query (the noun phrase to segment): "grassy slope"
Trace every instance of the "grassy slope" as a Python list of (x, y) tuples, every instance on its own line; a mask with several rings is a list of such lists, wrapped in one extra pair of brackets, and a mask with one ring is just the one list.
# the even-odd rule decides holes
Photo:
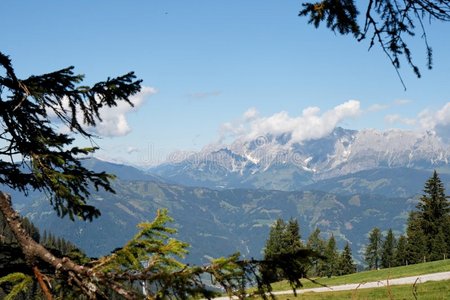
[[(367, 271), (343, 276), (328, 278), (322, 278), (316, 279), (317, 282), (329, 286), (353, 283), (361, 283), (373, 281), (391, 279), (396, 278), (413, 276), (432, 273), (450, 271), (450, 259), (444, 260), (418, 264), (414, 265), (391, 268), (374, 271)], [(272, 285), (273, 291), (287, 290), (291, 289), (289, 285), (285, 280)], [(318, 285), (306, 280), (301, 280), (305, 288), (318, 287)]]

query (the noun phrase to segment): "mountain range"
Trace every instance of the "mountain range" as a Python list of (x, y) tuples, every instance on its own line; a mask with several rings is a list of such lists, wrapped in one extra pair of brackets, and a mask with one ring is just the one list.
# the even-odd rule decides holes
[(324, 180), (368, 170), (381, 169), (403, 168), (419, 170), (446, 169), (450, 158), (450, 147), (433, 132), (421, 132), (398, 130), (391, 130), (383, 132), (375, 130), (349, 130), (338, 127), (330, 134), (317, 140), (296, 141), (290, 133), (263, 136), (252, 139), (241, 138), (228, 145), (212, 145), (199, 152), (178, 156), (178, 160), (167, 162), (152, 168), (148, 171), (176, 183), (193, 186), (203, 186), (213, 188), (244, 188), (269, 189), (289, 191), (300, 190), (309, 185)]
[(92, 196), (92, 203), (101, 210), (102, 216), (91, 223), (58, 218), (43, 194), (32, 193), (26, 197), (11, 190), (15, 207), (42, 229), (46, 229), (75, 243), (93, 257), (105, 254), (122, 245), (136, 232), (136, 225), (140, 222), (152, 219), (157, 209), (166, 207), (174, 220), (173, 226), (178, 229), (178, 238), (191, 244), (190, 254), (185, 260), (196, 263), (206, 263), (209, 257), (228, 255), (237, 251), (248, 257), (260, 257), (271, 224), (278, 218), (295, 218), (299, 221), (302, 235), (304, 239), (318, 226), (326, 238), (333, 233), (341, 248), (346, 241), (350, 242), (356, 258), (360, 263), (369, 230), (378, 225), (382, 231), (392, 228), (397, 235), (404, 232), (408, 212), (414, 209), (424, 184), (434, 168), (438, 170), (444, 183), (448, 186), (450, 179), (448, 172), (448, 146), (432, 132), (417, 133), (395, 130), (384, 132), (369, 130), (359, 131), (336, 128), (331, 134), (320, 139), (298, 142), (288, 134), (259, 137), (248, 141), (241, 139), (229, 145), (215, 145), (185, 156), (179, 155), (178, 161), (170, 161), (146, 171), (129, 166), (111, 163), (92, 158), (84, 161), (85, 166), (95, 170), (103, 170), (118, 175), (113, 184), (116, 194), (95, 191)]

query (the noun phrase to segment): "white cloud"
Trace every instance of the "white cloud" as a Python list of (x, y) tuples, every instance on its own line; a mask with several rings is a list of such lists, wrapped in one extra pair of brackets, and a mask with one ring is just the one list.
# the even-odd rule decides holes
[(250, 121), (254, 119), (258, 116), (259, 113), (255, 107), (252, 107), (246, 111), (243, 116), (245, 121)]
[(445, 140), (450, 142), (450, 102), (447, 102), (442, 108), (435, 112), (427, 109), (418, 114), (419, 123), (422, 129), (427, 130), (434, 130), (437, 134), (439, 136)]
[(435, 129), (436, 127), (449, 126), (450, 124), (450, 102), (447, 102), (442, 108), (437, 111), (433, 111), (429, 109), (426, 109), (419, 113), (418, 117), (419, 123), (422, 129), (431, 130)]
[(139, 148), (132, 146), (128, 146), (127, 149), (127, 151), (125, 151), (129, 154), (140, 152)]
[(383, 104), (377, 103), (370, 106), (367, 110), (367, 112), (376, 112), (386, 110), (391, 108), (394, 106), (402, 106), (411, 103), (411, 101), (406, 99), (397, 99), (388, 104)]
[(367, 110), (367, 111), (371, 112), (375, 112), (385, 110), (389, 108), (389, 105), (385, 104), (374, 104), (370, 106)]
[[(393, 124), (395, 123), (415, 127), (416, 130), (422, 130), (433, 131), (440, 137), (444, 140), (450, 141), (450, 102), (448, 102), (439, 109), (437, 110), (426, 109), (422, 111), (418, 114), (416, 118), (408, 118), (404, 117), (399, 114), (386, 115), (384, 119), (387, 123)], [(406, 104), (410, 102), (402, 100), (400, 105)]]
[(100, 109), (100, 115), (102, 119), (102, 122), (98, 122), (96, 127), (90, 128), (90, 131), (94, 132), (102, 136), (112, 137), (115, 136), (123, 136), (132, 131), (128, 123), (127, 118), (128, 114), (137, 110), (143, 105), (147, 97), (156, 93), (156, 89), (152, 87), (143, 87), (139, 93), (130, 98), (130, 101), (135, 105), (133, 107), (123, 101), (119, 102), (117, 106), (109, 108), (107, 107)]
[[(356, 100), (350, 100), (333, 108), (321, 114), (319, 107), (309, 107), (304, 109), (301, 115), (294, 117), (289, 116), (287, 112), (283, 111), (275, 114), (269, 117), (258, 117), (253, 110), (247, 111), (239, 122), (223, 124), (221, 129), (223, 133), (234, 135), (238, 135), (243, 138), (248, 139), (252, 139), (269, 134), (277, 135), (285, 133), (291, 133), (293, 142), (299, 142), (310, 139), (315, 139), (320, 138), (332, 132), (337, 125), (346, 119), (356, 117), (361, 113), (360, 102)], [(250, 116), (253, 118), (248, 118)]]
[(404, 118), (399, 115), (400, 114), (392, 114), (390, 115), (386, 115), (384, 119), (385, 119), (386, 122), (391, 124), (398, 123), (410, 126), (414, 126), (417, 123), (415, 119), (408, 118)]
[(436, 120), (437, 124), (442, 125), (449, 125), (450, 123), (450, 102), (448, 103), (446, 103), (436, 114)]
[(223, 93), (220, 91), (213, 91), (209, 92), (197, 92), (188, 94), (188, 96), (194, 99), (201, 100), (208, 98), (220, 96)]
[(405, 99), (398, 99), (394, 101), (394, 104), (399, 106), (404, 105), (411, 103), (411, 100)]

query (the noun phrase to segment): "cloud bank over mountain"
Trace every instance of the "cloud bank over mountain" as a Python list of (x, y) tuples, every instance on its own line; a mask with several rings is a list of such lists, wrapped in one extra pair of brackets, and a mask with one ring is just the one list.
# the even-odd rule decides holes
[(401, 113), (388, 113), (390, 109), (409, 104), (411, 101), (403, 99), (394, 101), (389, 104), (376, 104), (372, 105), (365, 110), (361, 108), (361, 102), (357, 100), (349, 100), (329, 110), (322, 112), (320, 108), (312, 106), (303, 109), (300, 115), (296, 116), (292, 116), (286, 111), (282, 111), (269, 116), (261, 116), (257, 108), (253, 107), (244, 112), (240, 118), (234, 121), (222, 124), (220, 131), (220, 141), (240, 139), (250, 141), (262, 136), (271, 135), (276, 136), (284, 134), (290, 134), (292, 143), (301, 143), (305, 141), (319, 139), (328, 135), (337, 127), (349, 120), (385, 111), (384, 120), (385, 124), (392, 126), (401, 124), (410, 130), (421, 132), (428, 131), (432, 131), (446, 142), (450, 142), (450, 101), (442, 107), (436, 110), (427, 109), (420, 112), (414, 117), (405, 116)]
[(445, 142), (450, 143), (450, 102), (447, 102), (442, 108), (435, 112), (428, 110), (423, 111), (420, 115), (420, 124), (422, 128), (434, 130), (438, 136), (442, 138)]
[(322, 113), (319, 107), (306, 107), (299, 116), (290, 116), (285, 110), (268, 117), (260, 117), (256, 108), (251, 108), (244, 113), (240, 120), (223, 124), (221, 130), (221, 134), (226, 137), (231, 136), (251, 140), (268, 134), (275, 135), (280, 135), (286, 133), (292, 134), (291, 142), (301, 142), (306, 140), (317, 139), (325, 136), (331, 133), (340, 123), (349, 118), (354, 118), (361, 114), (360, 102), (356, 100), (349, 100), (329, 110)]

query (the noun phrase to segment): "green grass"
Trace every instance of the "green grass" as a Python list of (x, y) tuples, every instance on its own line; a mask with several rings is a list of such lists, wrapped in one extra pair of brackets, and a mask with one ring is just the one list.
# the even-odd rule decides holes
[[(317, 282), (329, 286), (353, 283), (363, 283), (367, 282), (413, 276), (446, 271), (450, 271), (450, 259), (444, 260), (399, 267), (370, 271), (361, 272), (343, 276), (328, 278), (320, 278), (316, 279)], [(272, 284), (273, 291), (287, 290), (291, 289), (290, 285), (286, 281), (283, 281)], [(318, 285), (306, 280), (301, 280), (305, 288), (318, 287)]]
[(415, 299), (414, 294), (415, 292), (418, 300), (440, 300), (449, 299), (450, 291), (450, 281), (440, 281), (438, 282), (429, 282), (416, 284), (416, 286), (410, 285), (404, 285), (366, 289), (360, 289), (348, 291), (315, 293), (313, 292), (297, 295), (297, 298), (293, 295), (282, 295), (276, 296), (277, 300), (297, 299), (320, 300), (326, 300), (330, 299), (337, 300), (347, 300), (349, 299), (356, 300), (389, 299)]

